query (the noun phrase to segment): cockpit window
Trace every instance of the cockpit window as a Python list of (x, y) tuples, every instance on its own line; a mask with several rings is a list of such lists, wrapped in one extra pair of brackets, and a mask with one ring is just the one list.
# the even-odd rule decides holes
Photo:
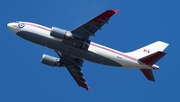
[(19, 23), (17, 20), (15, 23)]

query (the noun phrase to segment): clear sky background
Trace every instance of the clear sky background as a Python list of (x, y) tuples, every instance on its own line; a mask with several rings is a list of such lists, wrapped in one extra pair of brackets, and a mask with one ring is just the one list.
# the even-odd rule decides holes
[[(0, 48), (0, 102), (122, 102), (126, 101), (133, 102), (131, 101), (142, 102), (180, 102), (180, 69), (179, 65), (180, 49), (179, 45), (180, 33), (180, 0), (88, 0), (90, 1), (80, 0), (77, 1), (73, 0), (31, 0), (27, 1), (23, 0), (1, 0), (0, 7)], [(170, 44), (165, 51), (165, 52), (169, 53), (157, 63), (161, 68), (158, 70), (153, 70), (156, 82), (148, 81), (138, 69), (129, 69), (100, 65), (91, 62), (85, 61), (82, 69), (88, 84), (90, 86), (90, 90), (88, 91), (78, 86), (69, 73), (66, 68), (55, 68), (44, 65), (40, 63), (42, 54), (48, 54), (53, 56), (57, 56), (53, 50), (31, 43), (17, 36), (9, 31), (6, 26), (7, 23), (15, 21), (28, 21), (44, 25), (48, 27), (56, 26), (65, 29), (70, 30), (84, 23), (108, 9), (118, 9), (119, 13), (114, 15), (109, 22), (111, 24), (103, 26), (103, 30), (97, 32), (95, 37), (89, 38), (94, 42), (96, 42), (123, 52), (126, 52), (134, 50), (158, 40), (166, 42)]]

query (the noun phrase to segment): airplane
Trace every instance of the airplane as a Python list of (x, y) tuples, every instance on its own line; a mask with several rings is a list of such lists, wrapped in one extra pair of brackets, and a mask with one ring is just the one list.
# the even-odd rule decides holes
[(135, 68), (140, 69), (146, 78), (151, 81), (155, 81), (152, 71), (152, 69), (160, 69), (155, 63), (163, 57), (166, 53), (162, 51), (170, 44), (161, 41), (157, 41), (144, 47), (138, 49), (131, 52), (121, 52), (105, 46), (96, 43), (89, 40), (89, 37), (94, 36), (98, 30), (102, 30), (102, 26), (109, 23), (108, 22), (114, 14), (118, 13), (118, 10), (108, 10), (76, 28), (70, 31), (66, 30), (56, 27), (49, 28), (45, 26), (29, 22), (20, 21), (12, 22), (7, 24), (8, 29), (20, 37), (31, 42), (44, 46), (51, 49), (55, 51), (59, 57), (58, 58), (45, 54), (42, 55), (41, 63), (51, 66), (56, 67), (54, 66), (61, 67), (66, 67), (67, 69), (78, 85), (89, 91), (89, 87), (87, 84), (82, 71), (81, 68), (83, 64), (84, 60), (87, 60), (95, 63), (112, 66), (130, 68)]

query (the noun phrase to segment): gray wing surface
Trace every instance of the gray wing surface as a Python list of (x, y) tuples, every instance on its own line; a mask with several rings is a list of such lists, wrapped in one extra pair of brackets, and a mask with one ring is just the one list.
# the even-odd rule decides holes
[(66, 65), (67, 68), (70, 73), (79, 86), (80, 86), (86, 89), (87, 90), (89, 90), (89, 87), (88, 87), (82, 72), (80, 67), (78, 67), (72, 64), (73, 65)]
[(101, 27), (105, 24), (108, 24), (108, 22), (111, 16), (118, 12), (118, 10), (108, 10), (103, 13), (94, 18), (82, 25), (71, 31), (73, 33), (80, 35), (82, 37), (83, 37), (84, 40), (88, 40), (90, 38), (88, 37), (96, 34), (94, 33), (100, 29), (101, 31)]
[(118, 10), (108, 10), (103, 13), (94, 18), (82, 25), (78, 27), (71, 31), (71, 32), (74, 36), (74, 38), (72, 39), (65, 39), (61, 42), (67, 45), (75, 48), (82, 49), (86, 51), (88, 50), (90, 42), (89, 37), (90, 36), (96, 35), (94, 34), (100, 29), (101, 29), (102, 26), (107, 23), (108, 25), (108, 22), (111, 16), (118, 12)]
[(60, 59), (61, 57), (60, 62), (64, 64), (71, 75), (77, 83), (78, 85), (86, 89), (87, 90), (89, 90), (89, 87), (88, 87), (84, 77), (83, 73), (81, 69), (81, 67), (83, 63), (83, 59), (79, 58), (69, 55), (63, 54), (59, 52), (56, 51), (60, 57)]

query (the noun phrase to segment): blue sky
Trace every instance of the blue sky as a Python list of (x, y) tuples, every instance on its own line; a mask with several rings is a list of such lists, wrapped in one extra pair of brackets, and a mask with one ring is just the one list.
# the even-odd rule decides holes
[[(0, 68), (0, 102), (38, 102), (42, 101), (47, 102), (59, 102), (57, 101), (66, 102), (72, 101), (79, 102), (94, 102), (98, 101), (107, 102), (133, 101), (140, 102), (180, 102), (180, 78), (180, 70), (179, 65), (180, 49), (179, 45), (180, 29), (179, 31), (180, 23), (180, 0), (100, 0), (95, 0), (85, 1), (81, 0), (77, 1), (71, 0), (46, 0), (42, 1), (34, 0), (27, 1), (23, 0), (1, 0), (0, 7), (0, 12), (1, 16), (0, 25), (1, 30), (0, 45), (1, 49), (0, 58), (1, 67)], [(112, 48), (125, 52), (134, 50), (158, 40), (164, 41), (170, 44), (166, 50), (165, 50), (168, 54), (157, 63), (161, 69), (153, 71), (156, 81), (157, 82), (149, 82), (138, 69), (129, 69), (100, 65), (91, 62), (85, 61), (82, 69), (88, 84), (92, 88), (88, 91), (78, 86), (65, 68), (55, 68), (44, 65), (40, 63), (42, 54), (48, 54), (53, 56), (57, 56), (53, 50), (31, 43), (17, 36), (9, 31), (6, 26), (7, 23), (15, 21), (28, 21), (44, 25), (48, 27), (54, 26), (69, 30), (75, 28), (108, 9), (118, 9), (119, 13), (114, 15), (109, 22), (110, 24), (104, 26), (102, 31), (98, 31), (95, 37), (89, 38), (93, 41)]]

